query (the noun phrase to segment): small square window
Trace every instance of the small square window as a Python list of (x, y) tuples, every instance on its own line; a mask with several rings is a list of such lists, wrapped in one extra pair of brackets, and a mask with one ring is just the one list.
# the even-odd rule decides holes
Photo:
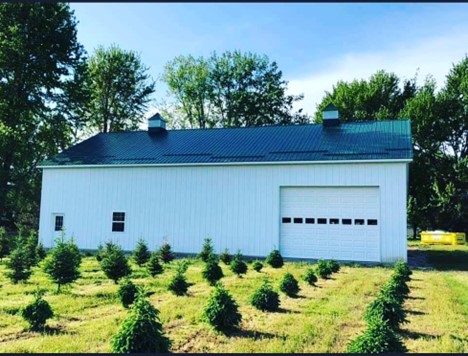
[(364, 225), (364, 219), (355, 219), (354, 222), (355, 225)]
[(368, 225), (378, 225), (378, 223), (377, 219), (368, 219), (367, 222)]
[(59, 215), (57, 216), (55, 216), (55, 225), (54, 230), (57, 231), (61, 231), (63, 228), (63, 216)]
[(352, 219), (342, 219), (342, 224), (345, 225), (351, 225), (352, 223)]
[(317, 221), (318, 224), (325, 224), (327, 223), (327, 219), (325, 218), (318, 218)]
[(294, 223), (301, 224), (303, 223), (303, 218), (294, 218)]
[(112, 219), (112, 232), (124, 232), (125, 226), (125, 213), (123, 212), (113, 212)]
[(339, 224), (339, 219), (337, 218), (331, 218), (330, 220), (329, 218), (329, 223), (332, 224)]
[(308, 224), (313, 224), (315, 223), (315, 219), (313, 218), (305, 218), (305, 223)]
[(291, 223), (291, 218), (287, 217), (283, 217), (282, 219), (282, 223)]

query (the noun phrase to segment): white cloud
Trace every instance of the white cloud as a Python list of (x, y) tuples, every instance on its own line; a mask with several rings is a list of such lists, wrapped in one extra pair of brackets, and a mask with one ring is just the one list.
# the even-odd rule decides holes
[(406, 41), (398, 46), (374, 52), (347, 53), (331, 61), (319, 71), (308, 73), (302, 77), (289, 80), (289, 93), (294, 94), (304, 93), (304, 99), (298, 103), (297, 108), (302, 107), (307, 114), (314, 115), (317, 104), (321, 101), (325, 91), (331, 91), (334, 84), (339, 80), (350, 81), (357, 79), (367, 79), (378, 70), (383, 69), (389, 72), (393, 72), (403, 79), (413, 78), (418, 70), (418, 82), (421, 83), (427, 75), (431, 74), (436, 80), (439, 88), (444, 84), (446, 76), (454, 63), (459, 62), (468, 51), (467, 47), (462, 44), (468, 43), (468, 31), (466, 28), (459, 31), (451, 29), (450, 33), (433, 38), (426, 38), (417, 42), (413, 41)]

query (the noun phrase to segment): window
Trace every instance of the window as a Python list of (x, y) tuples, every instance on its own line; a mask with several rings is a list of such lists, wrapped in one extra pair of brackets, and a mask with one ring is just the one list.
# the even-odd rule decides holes
[(367, 222), (368, 225), (378, 225), (377, 219), (368, 219)]
[(325, 218), (318, 218), (317, 221), (318, 224), (325, 224), (327, 223), (327, 219)]
[(303, 222), (303, 218), (294, 218), (294, 223), (302, 224)]
[(115, 232), (122, 232), (124, 231), (125, 219), (125, 213), (123, 212), (113, 212), (112, 231)]
[(342, 219), (342, 224), (345, 225), (351, 225), (352, 223), (352, 219)]
[(63, 217), (64, 219), (63, 215), (59, 215), (55, 216), (55, 225), (54, 230), (57, 231), (61, 231), (63, 228)]
[(337, 218), (331, 218), (329, 221), (330, 224), (339, 224), (339, 219)]
[(354, 222), (355, 225), (364, 225), (364, 219), (355, 219)]
[(283, 223), (291, 223), (291, 218), (287, 217), (283, 217), (282, 220)]
[(305, 221), (306, 224), (313, 224), (315, 223), (315, 219), (313, 218), (306, 218)]

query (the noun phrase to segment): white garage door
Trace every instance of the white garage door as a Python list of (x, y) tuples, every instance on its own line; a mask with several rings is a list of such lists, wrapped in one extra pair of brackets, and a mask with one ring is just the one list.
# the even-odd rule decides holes
[(281, 189), (281, 216), (280, 221), (281, 227), (280, 248), (282, 255), (286, 257), (367, 261), (380, 261), (380, 208), (379, 189), (375, 187), (286, 187)]

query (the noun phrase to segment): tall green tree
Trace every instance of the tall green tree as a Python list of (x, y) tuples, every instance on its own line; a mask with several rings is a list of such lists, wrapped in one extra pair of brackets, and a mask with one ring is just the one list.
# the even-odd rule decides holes
[(315, 116), (315, 122), (322, 122), (322, 111), (328, 104), (332, 103), (340, 110), (340, 119), (344, 121), (383, 120), (392, 119), (397, 119), (407, 100), (415, 95), (417, 88), (415, 79), (407, 80), (403, 81), (403, 86), (397, 75), (393, 73), (389, 73), (382, 70), (377, 72), (367, 80), (354, 80), (351, 82), (339, 81), (333, 88), (331, 92), (325, 92), (325, 96), (319, 104)]
[(10, 219), (18, 219), (19, 215), (36, 215), (38, 205), (40, 173), (34, 168), (35, 164), (47, 156), (57, 153), (60, 144), (66, 144), (68, 137), (67, 123), (55, 115), (53, 108), (62, 98), (64, 84), (74, 71), (82, 53), (82, 48), (76, 37), (76, 20), (68, 5), (63, 3), (2, 3), (0, 7), (0, 217), (6, 216)]
[(148, 68), (144, 66), (138, 54), (132, 51), (121, 50), (117, 45), (112, 45), (108, 48), (98, 47), (88, 61), (88, 68), (80, 73), (85, 77), (84, 82), (87, 89), (83, 92), (73, 91), (78, 95), (82, 95), (83, 105), (86, 109), (87, 126), (95, 131), (106, 132), (138, 129), (139, 124), (143, 122), (143, 116), (148, 107), (151, 97), (155, 90), (155, 84), (147, 73)]
[(172, 117), (172, 125), (184, 127), (186, 120), (191, 127), (229, 127), (256, 126), (276, 124), (304, 123), (308, 122), (308, 117), (302, 113), (302, 109), (294, 112), (293, 105), (302, 99), (302, 95), (287, 95), (287, 81), (284, 80), (276, 62), (270, 61), (268, 57), (250, 53), (243, 53), (239, 51), (227, 51), (220, 55), (213, 53), (209, 58), (186, 56), (177, 57), (166, 65), (162, 79), (168, 84), (170, 93), (175, 101), (175, 111), (182, 114), (175, 121)]

